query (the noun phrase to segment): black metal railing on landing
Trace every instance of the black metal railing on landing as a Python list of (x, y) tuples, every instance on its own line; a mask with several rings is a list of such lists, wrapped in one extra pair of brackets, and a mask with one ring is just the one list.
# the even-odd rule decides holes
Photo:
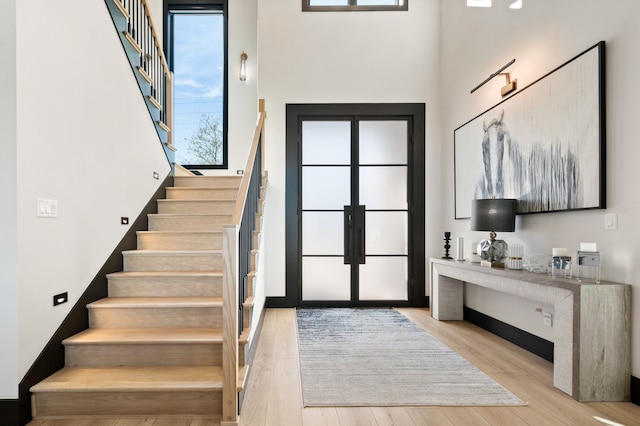
[(173, 150), (172, 131), (172, 106), (173, 102), (172, 83), (172, 75), (170, 71), (156, 32), (147, 0), (105, 0), (130, 62), (136, 73), (137, 79), (161, 139)]

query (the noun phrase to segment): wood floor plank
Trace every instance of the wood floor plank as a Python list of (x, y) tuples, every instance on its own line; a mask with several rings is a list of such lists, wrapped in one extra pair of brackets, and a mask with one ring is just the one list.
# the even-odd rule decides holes
[(340, 426), (378, 426), (376, 419), (370, 407), (337, 407), (336, 409), (338, 416)]
[(118, 420), (115, 424), (115, 426), (152, 426), (154, 423), (156, 419), (154, 418), (140, 418), (138, 419), (124, 419)]
[(427, 426), (454, 426), (451, 422), (444, 414), (441, 408), (437, 407), (409, 407), (406, 409), (416, 425)]
[(274, 358), (281, 358), (298, 359), (297, 325), (296, 324), (295, 310), (291, 309), (278, 310), (276, 328), (275, 342), (277, 342), (274, 348)]
[(294, 358), (289, 358), (281, 359), (275, 358), (273, 361), (272, 379), (269, 387), (268, 400), (268, 408), (265, 421), (265, 425), (269, 426), (284, 425), (302, 425), (302, 401), (300, 389), (300, 381), (298, 360)]
[[(517, 414), (517, 410), (513, 410), (509, 407), (476, 407), (474, 410), (488, 423), (491, 425), (526, 426), (530, 424)], [(525, 407), (515, 407), (518, 408), (527, 408)], [(538, 424), (540, 424), (538, 419)]]
[(168, 418), (164, 419), (157, 419), (153, 424), (153, 426), (190, 426), (192, 422), (192, 420), (187, 418)]
[(335, 407), (307, 407), (302, 409), (302, 418), (304, 426), (334, 426), (340, 424)]
[(420, 424), (416, 424), (413, 419), (404, 407), (371, 407), (372, 412), (378, 425), (381, 426), (388, 426), (399, 425), (414, 426), (412, 425), (420, 426)]
[(593, 409), (598, 413), (597, 416), (605, 420), (623, 424), (626, 426), (640, 426), (640, 406), (630, 403), (592, 402), (583, 404)]
[(442, 411), (450, 422), (456, 426), (491, 426), (491, 424), (484, 419), (473, 407), (448, 407)]

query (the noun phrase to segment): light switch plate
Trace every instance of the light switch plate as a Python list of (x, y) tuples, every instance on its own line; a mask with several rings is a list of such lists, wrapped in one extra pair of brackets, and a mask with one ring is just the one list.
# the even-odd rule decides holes
[(617, 214), (615, 213), (608, 213), (604, 215), (604, 229), (607, 230), (617, 230)]
[(37, 217), (50, 218), (54, 218), (58, 217), (58, 201), (56, 200), (41, 199), (37, 199)]

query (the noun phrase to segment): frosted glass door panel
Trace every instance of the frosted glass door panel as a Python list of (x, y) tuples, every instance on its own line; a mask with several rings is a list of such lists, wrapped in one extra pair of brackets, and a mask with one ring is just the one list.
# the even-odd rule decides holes
[(351, 123), (348, 121), (305, 121), (302, 125), (302, 165), (318, 164), (333, 165), (333, 164), (350, 165), (351, 141)]
[(407, 209), (408, 204), (407, 199), (407, 166), (389, 167), (359, 167), (360, 179), (360, 204), (366, 205), (367, 210), (382, 209)]
[(408, 238), (407, 234), (408, 224), (407, 212), (366, 212), (365, 216), (366, 218), (366, 248), (365, 253), (368, 255), (407, 255)]
[(303, 212), (302, 217), (302, 245), (303, 255), (344, 255), (344, 232), (343, 228), (344, 224), (344, 216), (342, 212)]
[(407, 121), (361, 121), (359, 125), (360, 147), (359, 164), (407, 164)]
[(336, 167), (308, 166), (303, 168), (302, 173), (302, 208), (305, 210), (343, 210), (345, 205), (350, 205), (350, 167)]
[(360, 265), (359, 300), (393, 300), (404, 301), (408, 300), (408, 276), (407, 257), (367, 257), (366, 264)]
[(303, 300), (310, 301), (347, 301), (351, 299), (350, 274), (350, 265), (343, 265), (343, 257), (303, 257), (302, 262), (302, 279), (304, 284), (302, 294)]
[(302, 165), (319, 164), (334, 164), (347, 165), (351, 163), (351, 123), (348, 121), (306, 121), (302, 123)]

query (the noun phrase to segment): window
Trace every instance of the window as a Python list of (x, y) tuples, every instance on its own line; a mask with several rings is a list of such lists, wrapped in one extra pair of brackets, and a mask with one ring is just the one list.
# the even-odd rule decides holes
[(408, 0), (302, 0), (302, 10), (305, 11), (404, 11), (408, 10)]
[(210, 169), (227, 168), (228, 161), (227, 146), (227, 112), (226, 43), (226, 24), (224, 3), (210, 1), (195, 3), (191, 1), (173, 0), (167, 3), (167, 45), (169, 65), (174, 74), (174, 99), (173, 120), (174, 144), (177, 150), (175, 156), (176, 163), (192, 169)]

